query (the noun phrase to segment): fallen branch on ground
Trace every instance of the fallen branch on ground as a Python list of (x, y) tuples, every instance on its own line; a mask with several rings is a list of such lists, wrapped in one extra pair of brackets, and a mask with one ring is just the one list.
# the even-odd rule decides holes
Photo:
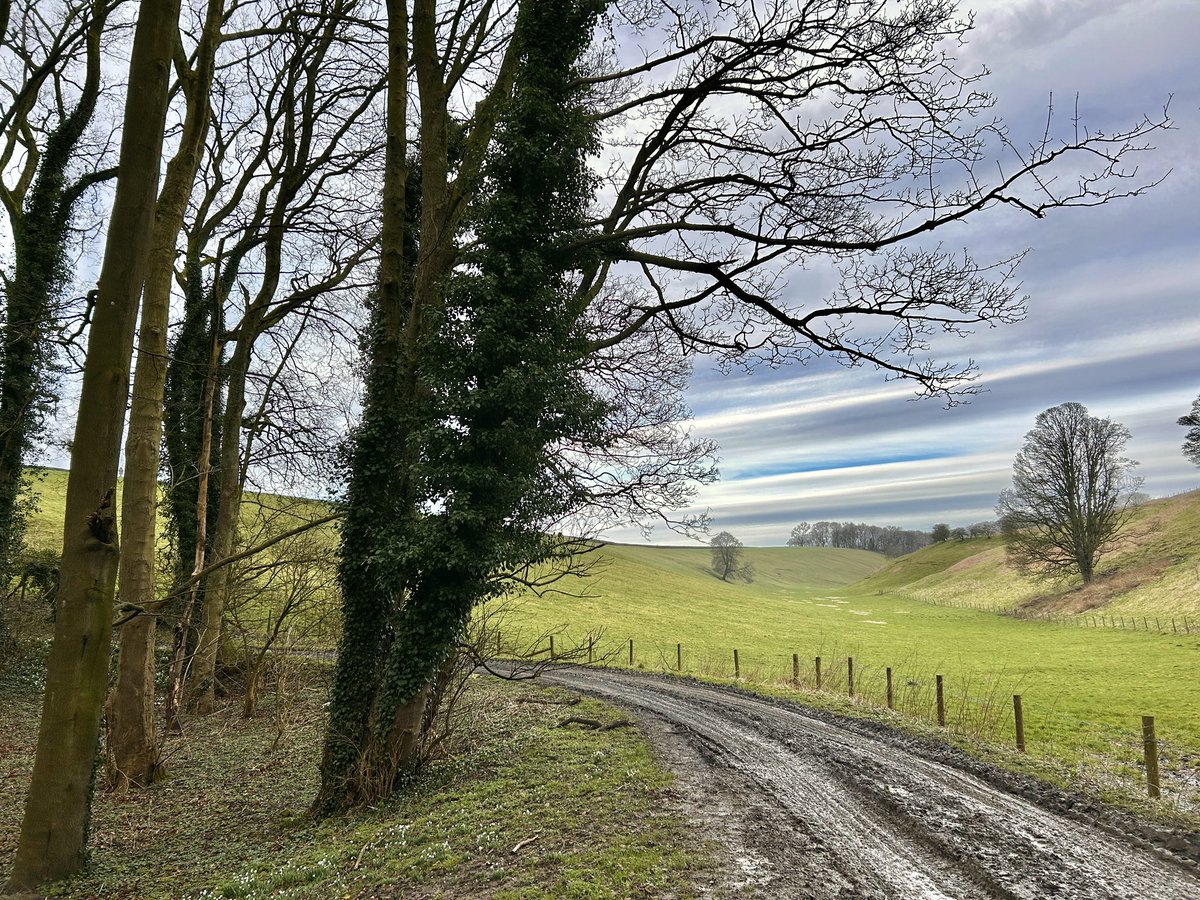
[(536, 841), (540, 837), (539, 833), (518, 842), (512, 849), (510, 853), (515, 854), (528, 845)]

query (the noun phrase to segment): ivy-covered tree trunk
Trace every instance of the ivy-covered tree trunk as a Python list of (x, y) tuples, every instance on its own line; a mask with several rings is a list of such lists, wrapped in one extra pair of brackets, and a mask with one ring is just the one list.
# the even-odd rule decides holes
[(407, 121), (409, 50), (408, 0), (387, 0), (388, 64), (386, 141), (383, 180), (379, 280), (365, 352), (368, 362), (362, 422), (355, 435), (342, 536), (342, 556), (338, 574), (342, 592), (342, 633), (331, 692), (330, 712), (321, 765), (321, 787), (312, 809), (324, 815), (356, 804), (368, 795), (362, 763), (369, 749), (372, 713), (380, 681), (382, 656), (386, 650), (389, 614), (403, 596), (405, 576), (383, 558), (371, 556), (372, 536), (395, 535), (399, 518), (411, 516), (412, 498), (408, 475), (407, 404), (413, 397), (407, 337), (411, 334), (413, 305), (411, 286), (415, 230), (410, 213)]
[(0, 584), (7, 584), (14, 553), (20, 545), (25, 525), (20, 499), (25, 486), (24, 459), (54, 401), (47, 371), (51, 359), (57, 315), (55, 307), (67, 283), (66, 248), (74, 206), (89, 187), (107, 173), (90, 173), (73, 183), (68, 181), (68, 170), (77, 146), (94, 114), (101, 83), (101, 38), (109, 9), (107, 3), (99, 0), (91, 4), (91, 21), (87, 36), (87, 62), (85, 78), (76, 105), (49, 134), (24, 209), (10, 209), (14, 261), (13, 278), (6, 280), (4, 324), (0, 332)]
[(178, 151), (168, 166), (156, 208), (154, 231), (143, 295), (137, 361), (134, 375), (129, 427), (126, 439), (121, 528), (124, 543), (119, 574), (119, 594), (123, 602), (147, 611), (123, 625), (120, 634), (117, 678), (107, 706), (109, 783), (116, 790), (152, 783), (159, 766), (154, 710), (156, 614), (155, 577), (157, 551), (156, 526), (160, 449), (167, 364), (167, 331), (177, 242), (200, 163), (202, 149), (210, 118), (210, 91), (224, 5), (223, 0), (210, 0), (195, 69), (183, 77), (187, 108)]
[[(214, 337), (223, 327), (222, 309), (226, 285), (220, 280), (206, 287), (200, 278), (199, 249), (190, 248), (185, 271), (184, 311), (175, 338), (170, 347), (164, 397), (162, 458), (167, 477), (163, 504), (174, 550), (174, 581), (178, 584), (186, 582), (193, 571), (198, 528), (197, 514), (200, 456), (206, 417), (206, 387)], [(223, 439), (221, 394), (218, 389), (215, 396), (208, 464), (211, 472), (216, 472)], [(214, 528), (219, 496), (219, 478), (209, 477), (206, 528), (211, 533)]]
[(119, 555), (114, 500), (138, 302), (149, 249), (161, 159), (171, 55), (178, 35), (179, 0), (143, 0), (134, 36), (120, 154), (120, 168), (85, 363), (67, 492), (59, 609), (47, 671), (46, 689), (33, 772), (9, 891), (24, 891), (75, 872), (83, 863), (100, 725), (106, 689), (111, 642), (112, 608)]
[(198, 456), (197, 506), (195, 520), (198, 524), (189, 586), (183, 601), (175, 627), (164, 709), (164, 716), (168, 729), (174, 732), (182, 731), (181, 712), (183, 708), (187, 663), (191, 655), (187, 650), (193, 615), (201, 594), (200, 574), (205, 566), (207, 555), (207, 535), (209, 486), (211, 473), (212, 441), (216, 423), (214, 410), (220, 369), (221, 343), (219, 335), (214, 335), (206, 375), (201, 440)]
[[(592, 189), (585, 158), (595, 139), (579, 94), (575, 62), (589, 41), (598, 7), (578, 0), (529, 0), (521, 10), (509, 58), (515, 62), (513, 95), (504, 107), (481, 185), (485, 198), (471, 223), (483, 249), (469, 259), (478, 275), (450, 277), (452, 244), (438, 267), (429, 265), (440, 250), (426, 243), (443, 229), (455, 197), (445, 191), (448, 125), (422, 115), (420, 224), (413, 243), (418, 252), (408, 305), (396, 304), (407, 329), (388, 329), (397, 317), (387, 303), (384, 268), (372, 346), (367, 401), (356, 440), (343, 536), (343, 632), (316, 811), (322, 812), (383, 797), (418, 762), (431, 682), (464, 629), (473, 607), (492, 593), (497, 568), (537, 552), (537, 526), (571, 502), (569, 486), (546, 480), (548, 446), (587, 428), (599, 412), (576, 372), (583, 346), (566, 274), (578, 262), (561, 250), (565, 237), (576, 234)], [(430, 6), (414, 6), (414, 63), (424, 111), (440, 87), (428, 44)], [(390, 232), (400, 248), (407, 249), (401, 232)]]

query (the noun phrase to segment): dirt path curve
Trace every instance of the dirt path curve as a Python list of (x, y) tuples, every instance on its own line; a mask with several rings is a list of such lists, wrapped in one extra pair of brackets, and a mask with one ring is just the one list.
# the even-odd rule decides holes
[(732, 843), (738, 886), (756, 896), (813, 900), (940, 900), (944, 898), (1019, 898), (1023, 900), (1200, 900), (1200, 878), (1192, 868), (1116, 834), (1051, 811), (947, 763), (904, 749), (895, 739), (790, 706), (709, 685), (631, 672), (560, 666), (543, 674), (543, 680), (602, 698), (635, 712), (668, 766), (678, 774), (678, 791), (689, 812)]

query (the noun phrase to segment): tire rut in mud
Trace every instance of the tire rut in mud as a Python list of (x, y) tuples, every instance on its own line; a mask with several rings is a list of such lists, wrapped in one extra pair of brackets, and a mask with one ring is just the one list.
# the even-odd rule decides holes
[(668, 766), (678, 773), (683, 806), (732, 844), (733, 887), (756, 895), (814, 900), (938, 900), (944, 898), (991, 898), (1009, 900), (1200, 900), (1200, 880), (1194, 871), (1109, 832), (1045, 808), (952, 765), (914, 753), (881, 734), (867, 734), (796, 707), (697, 682), (613, 670), (561, 667), (543, 673), (547, 681), (592, 694), (637, 712)]

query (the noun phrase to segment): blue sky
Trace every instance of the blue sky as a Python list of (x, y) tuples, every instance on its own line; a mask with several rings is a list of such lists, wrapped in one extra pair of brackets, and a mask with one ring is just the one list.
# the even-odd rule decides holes
[[(1138, 160), (1146, 173), (1171, 172), (1165, 183), (1148, 195), (1091, 210), (1067, 210), (1040, 222), (1005, 210), (943, 235), (949, 246), (966, 246), (981, 259), (1032, 249), (1019, 271), (1030, 309), (1024, 322), (983, 331), (937, 349), (941, 358), (975, 359), (985, 393), (949, 411), (937, 400), (912, 401), (912, 388), (867, 370), (846, 370), (829, 363), (725, 375), (700, 359), (688, 394), (696, 434), (720, 443), (721, 482), (701, 490), (695, 508), (710, 510), (715, 528), (731, 531), (749, 545), (783, 544), (792, 526), (803, 520), (844, 519), (927, 528), (935, 521), (963, 524), (991, 517), (997, 493), (1009, 484), (1011, 462), (1038, 411), (1065, 401), (1083, 402), (1094, 415), (1113, 417), (1132, 429), (1129, 455), (1139, 461), (1145, 490), (1156, 497), (1200, 487), (1200, 471), (1179, 453), (1184, 430), (1174, 423), (1200, 392), (1200, 78), (1200, 3), (1195, 0), (1018, 0), (977, 3), (976, 30), (960, 58), (988, 66), (999, 112), (1018, 136), (1040, 134), (1051, 91), (1061, 116), (1077, 102), (1085, 124), (1107, 131), (1159, 112), (1168, 99), (1176, 130), (1157, 135), (1155, 152)], [(652, 540), (673, 544), (680, 539), (660, 530)], [(636, 540), (634, 532), (610, 532), (613, 539)]]

